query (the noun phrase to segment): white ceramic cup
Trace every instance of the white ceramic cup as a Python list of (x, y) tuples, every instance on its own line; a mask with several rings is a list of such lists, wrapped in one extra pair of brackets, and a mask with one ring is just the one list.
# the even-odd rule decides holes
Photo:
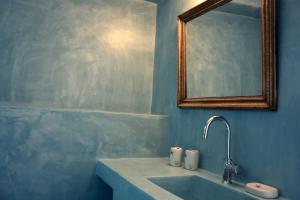
[(170, 154), (169, 163), (171, 166), (180, 167), (182, 162), (183, 149), (179, 147), (171, 147), (170, 150)]
[(199, 151), (197, 150), (186, 150), (185, 153), (184, 164), (184, 168), (190, 170), (196, 170), (198, 169), (199, 155)]

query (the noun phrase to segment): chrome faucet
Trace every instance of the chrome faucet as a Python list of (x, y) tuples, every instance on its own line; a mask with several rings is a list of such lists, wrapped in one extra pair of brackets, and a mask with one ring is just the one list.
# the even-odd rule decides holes
[(226, 157), (224, 165), (223, 182), (229, 184), (233, 183), (232, 182), (231, 180), (232, 178), (232, 174), (238, 174), (239, 168), (239, 166), (234, 164), (230, 157), (230, 150), (231, 132), (230, 127), (228, 122), (224, 117), (220, 116), (213, 116), (208, 119), (204, 128), (204, 132), (203, 137), (205, 139), (207, 139), (208, 131), (210, 126), (213, 121), (218, 120), (223, 122), (226, 128), (227, 132), (227, 136)]

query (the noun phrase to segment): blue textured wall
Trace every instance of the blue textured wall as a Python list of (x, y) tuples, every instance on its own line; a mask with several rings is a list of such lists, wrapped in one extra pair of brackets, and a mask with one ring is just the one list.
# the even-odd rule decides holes
[(0, 70), (5, 73), (0, 73), (0, 103), (15, 104), (56, 108), (81, 109), (91, 109), (143, 113), (150, 113), (152, 94), (153, 66), (155, 42), (156, 14), (156, 4), (140, 0), (89, 0), (85, 1), (75, 0), (53, 0), (49, 1), (25, 0), (0, 0)]
[(202, 1), (183, 0), (165, 1), (158, 5), (157, 22), (157, 31), (154, 82), (154, 91), (152, 109), (154, 113), (169, 114), (171, 130), (171, 145), (178, 145), (187, 148), (195, 148), (200, 149), (202, 157), (201, 162), (201, 167), (217, 173), (221, 174), (224, 156), (225, 130), (218, 122), (212, 125), (207, 141), (202, 140), (203, 128), (208, 117), (217, 114), (224, 115), (229, 121), (232, 127), (232, 158), (244, 168), (240, 178), (247, 181), (258, 181), (278, 187), (283, 195), (293, 200), (300, 200), (300, 191), (298, 186), (300, 175), (300, 148), (299, 144), (300, 138), (300, 124), (298, 119), (300, 96), (299, 84), (300, 70), (300, 42), (299, 38), (300, 32), (299, 20), (300, 16), (299, 8), (300, 2), (296, 0), (277, 0), (278, 6), (278, 34), (277, 38), (278, 48), (278, 76), (279, 90), (278, 97), (279, 103), (277, 112), (251, 111), (233, 111), (180, 109), (176, 108), (177, 48), (177, 15)]
[(167, 145), (166, 144), (167, 118), (160, 116), (117, 113), (95, 112), (54, 111), (37, 109), (0, 107), (0, 200), (28, 199), (33, 200), (42, 200), (93, 199), (101, 199), (103, 192), (103, 187), (100, 182), (96, 179), (95, 172), (95, 164), (97, 158), (138, 157), (157, 156), (165, 155)]
[[(0, 152), (0, 200), (36, 200), (101, 199), (105, 199), (111, 195), (105, 184), (96, 178), (94, 170), (96, 158), (138, 157), (157, 156), (165, 155), (166, 147), (167, 117), (146, 114), (117, 113), (119, 112), (149, 113), (152, 99), (152, 91), (155, 33), (156, 5), (142, 0), (89, 0), (85, 1), (75, 0), (0, 0)], [(115, 112), (93, 111), (95, 110), (106, 110)]]

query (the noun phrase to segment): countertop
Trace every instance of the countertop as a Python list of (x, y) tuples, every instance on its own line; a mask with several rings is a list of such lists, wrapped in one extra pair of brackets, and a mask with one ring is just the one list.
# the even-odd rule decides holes
[[(198, 176), (205, 179), (233, 190), (245, 193), (244, 185), (240, 184), (233, 186), (232, 185), (228, 186), (221, 183), (221, 177), (205, 170), (199, 169), (196, 171), (192, 171), (186, 170), (181, 167), (173, 167), (168, 165), (168, 158), (122, 158), (118, 159), (97, 159), (96, 174), (114, 189), (114, 200), (117, 199), (138, 199), (140, 200), (145, 199), (172, 200), (182, 200), (182, 199), (156, 185), (148, 180), (147, 178), (156, 177), (181, 176)], [(253, 196), (247, 193), (246, 195)], [(283, 200), (285, 199), (281, 198), (279, 199)]]

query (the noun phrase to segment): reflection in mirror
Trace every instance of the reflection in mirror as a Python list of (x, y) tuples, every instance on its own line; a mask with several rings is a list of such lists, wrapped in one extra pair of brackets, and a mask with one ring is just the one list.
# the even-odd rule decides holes
[(188, 22), (187, 35), (187, 97), (191, 98), (206, 97), (254, 96), (262, 95), (261, 40), (262, 27), (261, 8), (261, 0), (234, 0), (226, 4), (208, 12)]

